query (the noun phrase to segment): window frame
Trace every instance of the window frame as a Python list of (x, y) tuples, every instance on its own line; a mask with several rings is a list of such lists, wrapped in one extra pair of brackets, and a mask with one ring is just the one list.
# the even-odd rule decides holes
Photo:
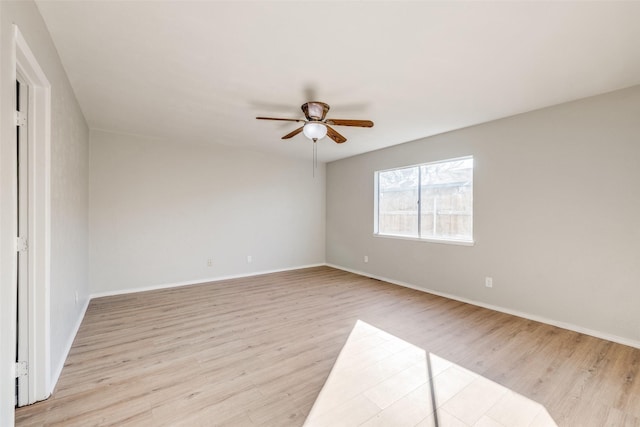
[[(374, 237), (415, 241), (433, 243), (438, 243), (468, 246), (472, 246), (475, 244), (474, 233), (474, 184), (475, 160), (473, 155), (459, 157), (396, 167), (374, 171), (374, 228), (373, 233)], [(422, 209), (422, 205), (421, 201), (422, 195), (420, 167), (434, 165), (441, 163), (446, 163), (466, 160), (470, 159), (473, 161), (472, 173), (471, 206), (471, 228), (472, 230), (470, 238), (464, 239), (449, 237), (421, 237), (420, 233)], [(417, 217), (418, 223), (418, 232), (416, 237), (396, 234), (381, 233), (379, 230), (380, 207), (379, 198), (379, 174), (385, 172), (410, 168), (417, 168), (419, 177), (418, 180), (418, 197), (417, 201), (418, 207)]]

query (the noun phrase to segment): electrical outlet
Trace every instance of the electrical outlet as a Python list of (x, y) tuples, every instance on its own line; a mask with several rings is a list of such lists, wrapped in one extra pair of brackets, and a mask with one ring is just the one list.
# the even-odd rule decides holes
[(368, 263), (369, 259), (367, 255), (365, 255), (364, 258), (364, 263)]
[(252, 263), (252, 257), (253, 256), (249, 255), (247, 257), (247, 263)]
[(207, 261), (207, 266), (210, 267), (213, 265), (213, 261), (212, 258), (208, 258)]
[(79, 295), (77, 291), (75, 293), (75, 304), (78, 305), (79, 301)]
[(485, 277), (485, 286), (488, 288), (492, 288), (493, 286), (493, 281), (492, 277)]

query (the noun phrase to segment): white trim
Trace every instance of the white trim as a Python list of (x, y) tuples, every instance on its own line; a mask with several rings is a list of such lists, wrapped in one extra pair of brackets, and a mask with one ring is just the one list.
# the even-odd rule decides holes
[[(17, 273), (17, 265), (15, 253), (15, 238), (17, 234), (16, 181), (16, 130), (13, 113), (15, 109), (15, 63), (11, 62), (15, 55), (15, 45), (11, 39), (6, 44), (0, 39), (0, 92), (2, 96), (0, 100), (0, 261), (0, 426), (14, 426), (15, 369), (16, 321), (16, 308), (17, 288), (10, 283), (16, 283)], [(0, 18), (0, 30), (5, 30), (5, 22)], [(2, 15), (2, 7), (0, 7), (0, 15)]]
[(28, 112), (29, 174), (29, 300), (28, 319), (29, 335), (29, 404), (50, 396), (53, 389), (51, 379), (50, 320), (50, 176), (51, 150), (51, 86), (45, 74), (18, 28), (14, 23), (15, 70), (21, 74), (29, 88)]
[(134, 293), (150, 291), (171, 288), (194, 285), (240, 278), (244, 278), (280, 272), (297, 270), (307, 268), (325, 266), (325, 263), (319, 263), (279, 269), (261, 271), (244, 274), (240, 274), (197, 279), (187, 281), (152, 285), (144, 287), (102, 292), (93, 294), (90, 295), (90, 299)]
[(614, 335), (568, 323), (551, 319), (536, 315), (489, 304), (474, 300), (417, 286), (409, 283), (371, 274), (341, 266), (327, 263), (327, 266), (363, 276), (368, 277), (404, 287), (454, 300), (499, 312), (535, 321), (565, 329), (628, 346), (640, 349), (640, 341)]
[(77, 320), (72, 333), (70, 335), (63, 352), (64, 356), (61, 360), (59, 365), (53, 372), (51, 379), (51, 383), (55, 387), (58, 381), (63, 369), (76, 336), (83, 321), (91, 299), (87, 299), (83, 307), (82, 307), (80, 315)]

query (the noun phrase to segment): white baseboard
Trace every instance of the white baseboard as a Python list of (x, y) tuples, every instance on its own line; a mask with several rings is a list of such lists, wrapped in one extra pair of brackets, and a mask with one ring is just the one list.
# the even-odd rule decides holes
[(85, 302), (81, 310), (73, 330), (73, 333), (70, 335), (65, 347), (64, 356), (61, 360), (59, 366), (57, 366), (55, 370), (52, 370), (52, 376), (50, 380), (50, 390), (47, 390), (48, 395), (50, 396), (55, 388), (64, 367), (64, 365), (67, 359), (73, 343), (78, 332), (85, 315), (90, 302), (91, 298), (88, 298)]
[(325, 266), (325, 263), (319, 263), (313, 264), (284, 268), (232, 275), (219, 276), (208, 278), (195, 279), (187, 281), (160, 284), (143, 287), (125, 289), (95, 293), (90, 295), (90, 299), (141, 292), (193, 285), (226, 280), (250, 277), (255, 276), (280, 272), (297, 270), (307, 268)]
[(543, 323), (602, 339), (640, 349), (640, 341), (618, 336), (568, 323), (551, 319), (536, 315), (507, 308), (493, 305), (461, 297), (451, 294), (441, 292), (421, 287), (408, 283), (380, 276), (375, 275), (341, 266), (327, 263), (326, 265), (330, 267), (379, 280), (393, 284), (447, 298), (511, 315)]

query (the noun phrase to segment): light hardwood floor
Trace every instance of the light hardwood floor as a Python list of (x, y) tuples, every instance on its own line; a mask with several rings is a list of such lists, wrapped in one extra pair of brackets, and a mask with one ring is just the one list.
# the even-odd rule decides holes
[[(640, 426), (640, 350), (558, 328), (374, 280), (327, 267), (321, 267), (170, 289), (95, 299), (90, 304), (53, 396), (49, 400), (16, 410), (16, 426), (86, 426), (99, 425), (136, 426), (302, 426), (311, 411), (307, 425), (472, 425), (501, 425), (489, 410), (474, 415), (455, 413), (468, 406), (460, 396), (473, 393), (471, 389), (451, 388), (467, 374), (467, 384), (482, 382), (488, 391), (476, 392), (475, 402), (493, 392), (516, 413), (525, 410), (522, 402), (508, 400), (516, 396), (540, 406), (558, 426)], [(433, 414), (413, 412), (410, 403), (420, 401), (419, 390), (434, 392), (434, 387), (460, 397), (457, 404), (450, 395), (425, 398), (437, 409)], [(415, 366), (396, 367), (406, 352), (426, 355), (430, 378), (416, 382), (414, 377), (422, 375)], [(378, 373), (395, 368), (403, 373), (391, 382), (358, 376), (366, 371)], [(389, 410), (399, 406), (416, 418), (406, 421)], [(351, 410), (336, 406), (342, 400), (352, 402)], [(400, 384), (399, 391), (390, 392), (387, 383)], [(355, 392), (350, 386), (371, 383)], [(438, 375), (448, 369), (453, 376)]]

